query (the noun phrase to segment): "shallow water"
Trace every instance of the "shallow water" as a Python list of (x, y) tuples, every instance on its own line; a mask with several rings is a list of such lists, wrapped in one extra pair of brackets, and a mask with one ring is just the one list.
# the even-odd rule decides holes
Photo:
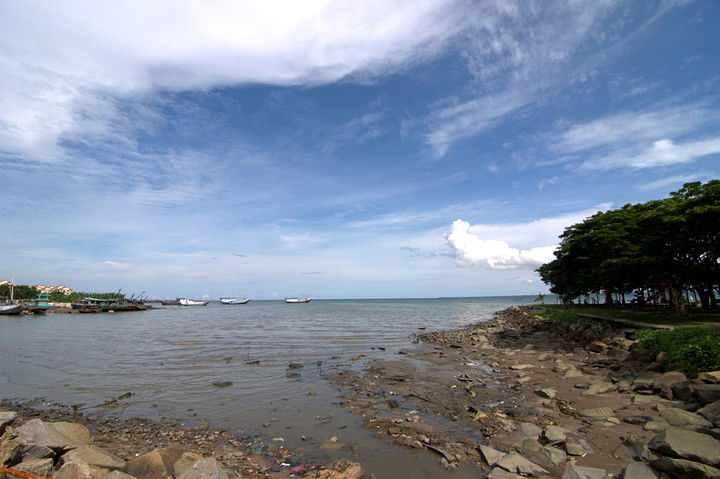
[[(412, 334), (420, 331), (452, 328), (491, 318), (493, 312), (514, 304), (530, 304), (532, 296), (418, 300), (331, 300), (289, 305), (279, 301), (253, 301), (247, 305), (223, 306), (213, 302), (206, 307), (168, 307), (133, 313), (0, 317), (0, 398), (28, 399), (40, 396), (59, 403), (93, 406), (129, 391), (134, 393), (127, 407), (112, 414), (178, 417), (192, 424), (205, 423), (241, 434), (259, 434), (268, 439), (282, 438), (285, 445), (320, 461), (342, 456), (359, 460), (365, 469), (380, 478), (400, 474), (407, 477), (437, 477), (444, 474), (431, 454), (390, 446), (364, 429), (359, 418), (338, 405), (338, 391), (321, 377), (362, 354), (365, 359), (393, 357), (400, 350), (412, 347)], [(354, 451), (325, 452), (316, 446), (334, 435), (340, 442), (356, 446)], [(299, 378), (286, 378), (290, 362), (303, 364)], [(230, 381), (233, 385), (219, 389), (212, 383)], [(102, 409), (88, 408), (88, 413), (102, 413)], [(461, 472), (452, 474), (457, 478), (466, 476)], [(333, 419), (318, 420), (329, 415)]]

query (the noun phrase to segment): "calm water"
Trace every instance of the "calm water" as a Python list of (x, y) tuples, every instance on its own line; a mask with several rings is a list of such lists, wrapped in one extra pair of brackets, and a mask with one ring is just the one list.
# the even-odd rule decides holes
[[(282, 437), (286, 445), (323, 460), (334, 456), (315, 447), (328, 438), (336, 435), (340, 441), (358, 446), (353, 456), (380, 479), (402, 471), (420, 477), (437, 477), (436, 459), (399, 448), (390, 448), (364, 431), (358, 418), (337, 405), (338, 392), (321, 377), (352, 357), (379, 358), (393, 356), (400, 350), (411, 347), (411, 335), (423, 327), (428, 330), (452, 328), (491, 318), (493, 312), (511, 305), (531, 303), (533, 296), (459, 299), (410, 300), (332, 300), (290, 305), (277, 301), (253, 301), (247, 305), (223, 306), (213, 302), (206, 307), (170, 307), (134, 313), (0, 317), (0, 398), (28, 399), (40, 396), (62, 403), (95, 405), (129, 391), (135, 393), (129, 405), (119, 414), (175, 417), (196, 425), (200, 421), (243, 434), (259, 433), (267, 438)], [(289, 362), (302, 363), (301, 378), (287, 378)], [(232, 386), (217, 389), (212, 383), (230, 381)], [(331, 415), (333, 419), (322, 424), (316, 417)], [(273, 418), (278, 418), (269, 428), (261, 426)], [(312, 436), (311, 441), (299, 441), (300, 435)], [(87, 412), (102, 413), (101, 409), (91, 408)], [(349, 457), (348, 450), (337, 455)], [(261, 361), (251, 366), (247, 361)]]

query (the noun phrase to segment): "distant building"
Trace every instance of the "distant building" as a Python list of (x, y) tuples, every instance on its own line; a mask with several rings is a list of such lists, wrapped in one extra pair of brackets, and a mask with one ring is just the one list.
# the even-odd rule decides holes
[(33, 287), (40, 293), (44, 293), (47, 294), (55, 292), (58, 292), (66, 295), (74, 292), (73, 289), (65, 285), (51, 286), (38, 284)]

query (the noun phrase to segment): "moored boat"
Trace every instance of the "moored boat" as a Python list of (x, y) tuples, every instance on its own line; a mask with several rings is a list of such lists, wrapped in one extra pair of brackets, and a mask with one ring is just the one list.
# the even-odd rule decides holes
[(308, 297), (303, 298), (293, 297), (286, 297), (285, 300), (286, 303), (296, 304), (301, 303), (308, 303), (313, 299)]
[(23, 310), (23, 306), (10, 301), (4, 303), (0, 303), (0, 315), (13, 315), (20, 314)]
[(229, 305), (240, 305), (249, 303), (251, 300), (251, 298), (247, 298), (243, 297), (242, 299), (234, 298), (220, 298), (220, 304)]
[(192, 300), (184, 298), (179, 298), (178, 301), (179, 305), (184, 306), (208, 306), (206, 305), (210, 302), (208, 301), (202, 301)]

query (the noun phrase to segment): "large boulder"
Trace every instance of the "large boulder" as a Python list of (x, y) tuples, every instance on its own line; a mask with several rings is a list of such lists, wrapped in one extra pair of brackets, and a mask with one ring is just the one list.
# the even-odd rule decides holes
[(550, 470), (566, 462), (567, 456), (566, 452), (560, 449), (554, 447), (541, 445), (538, 441), (531, 439), (527, 439), (523, 441), (521, 451), (523, 456), (546, 469)]
[(720, 479), (720, 469), (715, 468), (701, 463), (687, 460), (668, 457), (662, 457), (651, 462), (652, 466), (659, 470), (664, 471), (670, 474), (674, 477), (693, 479)]
[(182, 475), (185, 471), (189, 469), (199, 460), (203, 458), (203, 456), (197, 453), (191, 452), (183, 452), (179, 458), (174, 464), (174, 472), (176, 476)]
[(530, 476), (535, 475), (547, 474), (549, 472), (537, 464), (532, 462), (523, 456), (517, 453), (509, 453), (497, 462), (497, 466), (509, 472)]
[(125, 469), (126, 461), (98, 447), (90, 445), (85, 445), (72, 450), (68, 452), (61, 457), (62, 464), (69, 462), (75, 462), (84, 463), (93, 466), (110, 470), (116, 470)]
[(524, 476), (508, 472), (496, 466), (486, 477), (486, 479), (524, 479)]
[(48, 476), (51, 472), (55, 463), (52, 458), (44, 458), (42, 459), (34, 459), (22, 462), (14, 466), (13, 469), (24, 472), (40, 476)]
[(666, 420), (670, 425), (695, 430), (707, 430), (713, 427), (712, 423), (700, 415), (678, 408), (666, 408), (658, 405), (658, 409), (662, 418)]
[(125, 472), (139, 479), (162, 479), (166, 477), (175, 475), (174, 465), (182, 455), (183, 451), (173, 448), (164, 447), (155, 449), (145, 454), (127, 462)]
[(189, 468), (184, 471), (181, 475), (177, 476), (177, 479), (228, 479), (228, 475), (217, 461), (217, 460), (211, 457), (206, 458), (202, 458), (198, 460)]
[(135, 477), (121, 471), (115, 470), (104, 475), (101, 479), (136, 479)]
[(20, 458), (22, 461), (26, 461), (38, 459), (53, 458), (55, 457), (55, 451), (47, 447), (38, 445), (28, 445), (22, 447), (20, 451)]
[(623, 475), (623, 479), (659, 479), (659, 474), (651, 468), (642, 462), (633, 462), (628, 465), (625, 469)]
[(700, 414), (708, 420), (712, 422), (716, 427), (720, 427), (720, 400), (719, 400), (705, 406), (697, 411)]
[(89, 465), (81, 463), (69, 462), (60, 467), (60, 468), (52, 477), (55, 479), (96, 479)]
[(698, 375), (698, 379), (708, 383), (720, 383), (720, 371), (714, 371), (710, 372), (703, 372), (699, 374)]
[(604, 469), (579, 466), (572, 462), (568, 462), (561, 479), (608, 479), (609, 477)]
[(0, 411), (0, 435), (3, 434), (7, 426), (9, 426), (14, 421), (17, 416), (17, 413), (10, 411)]
[(695, 432), (676, 427), (670, 427), (658, 433), (655, 437), (649, 444), (650, 448), (663, 454), (700, 462), (714, 466), (720, 464), (720, 442), (708, 435)]
[(661, 390), (666, 387), (672, 388), (674, 385), (686, 382), (688, 380), (685, 374), (679, 371), (670, 371), (654, 378), (652, 385), (653, 389), (657, 390)]
[(691, 384), (690, 387), (693, 393), (698, 399), (701, 403), (706, 404), (716, 401), (720, 400), (720, 384)]
[(55, 450), (66, 450), (74, 448), (89, 442), (90, 434), (85, 426), (71, 423), (49, 423), (39, 419), (32, 419), (15, 430), (15, 435), (18, 441), (24, 446), (33, 445), (43, 446)]

